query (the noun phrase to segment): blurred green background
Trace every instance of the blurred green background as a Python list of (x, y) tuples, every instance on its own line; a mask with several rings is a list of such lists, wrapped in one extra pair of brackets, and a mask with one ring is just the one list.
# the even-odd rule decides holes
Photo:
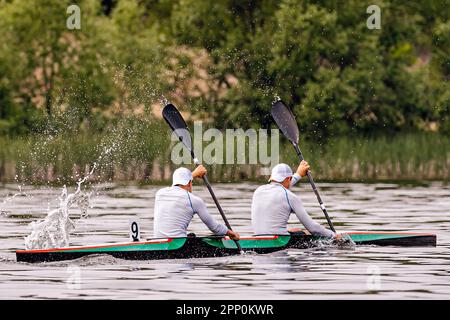
[[(284, 0), (279, 1), (215, 0), (84, 0), (0, 0), (0, 181), (41, 182), (61, 182), (77, 179), (101, 160), (95, 179), (134, 180), (153, 183), (170, 178), (170, 134), (160, 115), (162, 97), (167, 98), (183, 111), (189, 120), (201, 120), (215, 128), (270, 128), (273, 124), (268, 111), (275, 96), (279, 96), (294, 109), (301, 131), (301, 146), (318, 179), (353, 181), (384, 180), (448, 180), (450, 163), (450, 6), (448, 1), (362, 1), (358, 0), (330, 1)], [(223, 182), (262, 178), (256, 169), (245, 165), (216, 165), (211, 168), (212, 179)], [(76, 3), (81, 9), (81, 30), (70, 30), (66, 27), (67, 7)], [(367, 7), (373, 3), (381, 7), (381, 30), (369, 30)], [(283, 139), (281, 160), (295, 165), (295, 153)], [(112, 152), (104, 152), (113, 144)]]

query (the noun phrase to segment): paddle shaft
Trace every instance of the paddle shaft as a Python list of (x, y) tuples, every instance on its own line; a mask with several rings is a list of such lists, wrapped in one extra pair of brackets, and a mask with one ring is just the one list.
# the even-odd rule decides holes
[[(228, 219), (227, 219), (223, 210), (218, 200), (206, 175), (206, 173), (202, 178), (214, 202), (216, 206), (224, 221), (227, 228), (232, 231), (231, 225), (229, 223)], [(238, 241), (234, 240), (235, 243), (239, 251), (243, 251)], [(194, 156), (194, 162), (197, 166), (198, 165), (200, 164), (197, 158)]]
[[(322, 210), (326, 218), (331, 230), (336, 233), (336, 232), (329, 216), (326, 208), (321, 198), (310, 171), (308, 169), (307, 174), (307, 176), (310, 183), (319, 203)], [(300, 160), (300, 161), (304, 160), (304, 158), (298, 144), (293, 143), (293, 145)]]
[[(162, 112), (163, 117), (170, 127), (189, 151), (192, 158), (196, 166), (200, 164), (198, 159), (195, 155), (191, 143), (191, 137), (186, 123), (181, 115), (177, 109), (174, 105), (169, 103), (170, 104), (166, 104)], [(207, 187), (209, 192), (215, 203), (228, 229), (232, 231), (232, 229), (218, 201), (205, 174), (202, 178)], [(242, 252), (242, 249), (238, 241), (234, 240), (239, 251)], [(177, 131), (179, 129), (183, 129), (184, 135)]]

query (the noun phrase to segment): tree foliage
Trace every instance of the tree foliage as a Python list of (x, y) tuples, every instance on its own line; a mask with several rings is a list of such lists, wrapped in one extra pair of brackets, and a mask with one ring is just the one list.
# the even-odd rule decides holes
[(214, 120), (216, 126), (235, 127), (269, 126), (271, 122), (268, 112), (275, 95), (279, 96), (294, 108), (303, 131), (320, 138), (352, 134), (390, 134), (401, 131), (434, 130), (450, 133), (450, 20), (450, 6), (441, 0), (407, 2), (396, 0), (377, 1), (381, 9), (381, 30), (367, 29), (367, 4), (357, 0), (269, 0), (253, 1), (231, 0), (143, 0), (75, 1), (81, 8), (82, 30), (68, 30), (65, 26), (67, 17), (66, 8), (74, 1), (58, 0), (2, 0), (0, 4), (0, 31), (3, 40), (0, 45), (0, 133), (25, 133), (41, 118), (69, 110), (78, 124), (92, 126), (127, 112), (146, 110), (164, 96), (186, 105), (195, 116)]

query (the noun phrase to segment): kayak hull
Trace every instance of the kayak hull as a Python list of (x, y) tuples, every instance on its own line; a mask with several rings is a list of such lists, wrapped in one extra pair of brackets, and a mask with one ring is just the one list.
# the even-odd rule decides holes
[[(133, 242), (114, 244), (105, 244), (93, 246), (86, 246), (57, 248), (38, 250), (16, 250), (16, 257), (18, 262), (26, 262), (30, 263), (59, 261), (76, 259), (90, 255), (106, 254), (120, 259), (133, 260), (185, 259), (200, 258), (222, 257), (239, 254), (236, 244), (227, 237), (191, 237), (186, 238), (154, 239), (143, 242)], [(299, 234), (291, 235), (271, 235), (244, 237), (239, 241), (243, 251), (264, 254), (291, 248), (302, 249), (312, 247), (332, 241), (327, 239), (309, 235)], [(423, 233), (381, 232), (348, 232), (349, 237), (358, 245), (399, 246), (403, 247), (424, 246), (436, 246), (436, 235)]]

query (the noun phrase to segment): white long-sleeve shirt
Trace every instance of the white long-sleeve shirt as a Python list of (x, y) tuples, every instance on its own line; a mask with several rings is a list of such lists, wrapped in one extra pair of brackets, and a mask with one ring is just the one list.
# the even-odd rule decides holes
[[(287, 224), (291, 213), (295, 213), (299, 220), (311, 234), (323, 236), (331, 238), (335, 236), (334, 232), (325, 228), (313, 220), (308, 214), (304, 208), (300, 198), (289, 190), (285, 188), (279, 183), (271, 182), (270, 184), (262, 185), (256, 189), (253, 195), (251, 215), (252, 217), (252, 224), (255, 234), (288, 234)], [(294, 174), (293, 178), (291, 182), (291, 186), (295, 185), (300, 179), (300, 175)]]
[(159, 238), (166, 238), (187, 237), (187, 229), (194, 215), (197, 214), (206, 226), (216, 235), (225, 235), (228, 231), (227, 227), (217, 222), (209, 213), (202, 199), (177, 186), (160, 189), (156, 194), (154, 216), (154, 237)]

